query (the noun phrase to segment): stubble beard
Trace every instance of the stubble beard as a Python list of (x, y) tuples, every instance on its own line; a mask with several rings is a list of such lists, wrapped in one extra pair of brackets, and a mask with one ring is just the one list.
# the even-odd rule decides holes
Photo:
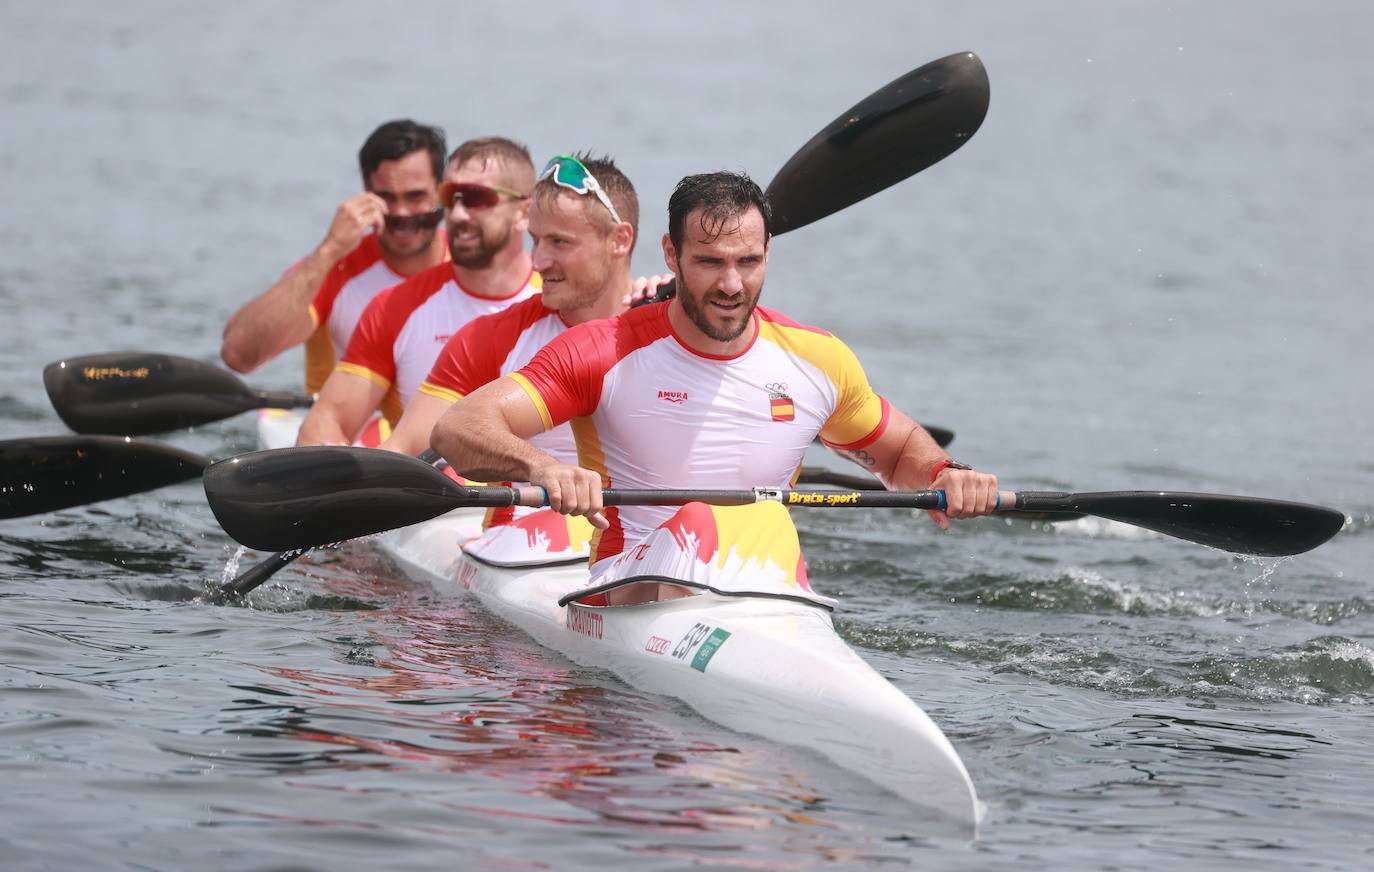
[(702, 297), (700, 307), (693, 294), (689, 292), (683, 278), (683, 272), (679, 261), (676, 280), (679, 287), (677, 295), (688, 318), (700, 331), (714, 341), (728, 343), (740, 337), (750, 324), (759, 299), (757, 292), (746, 304), (738, 323), (728, 322), (724, 325), (713, 323), (707, 316), (706, 305), (713, 292), (709, 292)]
[(473, 224), (477, 231), (477, 249), (462, 249), (458, 246), (469, 241), (456, 239), (452, 225), (448, 226), (450, 257), (454, 265), (470, 269), (481, 270), (490, 268), (497, 254), (506, 246), (510, 235), (508, 226), (504, 228), (498, 240), (486, 235), (481, 225)]

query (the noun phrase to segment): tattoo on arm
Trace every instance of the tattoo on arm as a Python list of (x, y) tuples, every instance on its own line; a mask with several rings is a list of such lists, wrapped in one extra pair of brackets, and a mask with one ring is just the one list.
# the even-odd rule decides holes
[(858, 450), (846, 450), (838, 452), (841, 456), (862, 467), (870, 471), (877, 465), (877, 460), (868, 452), (859, 448)]

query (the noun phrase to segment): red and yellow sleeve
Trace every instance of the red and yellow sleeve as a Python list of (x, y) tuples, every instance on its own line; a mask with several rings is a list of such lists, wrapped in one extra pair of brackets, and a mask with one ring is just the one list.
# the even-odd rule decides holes
[(831, 337), (833, 348), (829, 364), (826, 368), (838, 390), (836, 407), (823, 426), (820, 435), (823, 442), (829, 446), (841, 450), (857, 450), (870, 445), (880, 437), (887, 427), (890, 417), (890, 407), (887, 401), (873, 390), (861, 365), (851, 349), (838, 339)]
[(572, 419), (592, 414), (600, 401), (602, 384), (606, 374), (616, 362), (615, 319), (585, 323), (569, 329), (541, 349), (527, 365), (509, 376), (525, 391), (537, 407), (546, 430)]

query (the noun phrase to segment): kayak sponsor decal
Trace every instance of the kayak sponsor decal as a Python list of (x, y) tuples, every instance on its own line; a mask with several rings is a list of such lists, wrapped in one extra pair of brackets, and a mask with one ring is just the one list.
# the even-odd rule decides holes
[(765, 389), (769, 392), (770, 410), (772, 420), (779, 422), (792, 422), (795, 418), (795, 408), (793, 400), (787, 393), (788, 384), (779, 382), (766, 384)]
[(672, 657), (685, 661), (710, 633), (714, 627), (697, 622), (679, 640), (672, 652)]
[(830, 506), (858, 504), (861, 496), (859, 492), (837, 493), (829, 493), (788, 491), (787, 499), (788, 504), (817, 505), (826, 505)]
[(660, 655), (667, 653), (668, 649), (671, 644), (671, 640), (655, 635), (651, 635), (645, 644), (644, 650), (651, 654)]
[(701, 672), (706, 670), (707, 665), (731, 634), (720, 628), (715, 628), (700, 646), (691, 663), (691, 668)]
[(82, 370), (82, 377), (87, 381), (102, 381), (112, 379), (147, 379), (150, 374), (150, 369), (146, 367), (140, 367), (132, 369), (126, 369), (119, 367), (87, 367)]
[(673, 404), (683, 404), (688, 398), (688, 393), (685, 391), (672, 391), (659, 389), (657, 392), (657, 398)]
[(567, 628), (576, 632), (598, 640), (603, 639), (603, 618), (602, 613), (573, 605), (568, 606), (565, 620)]

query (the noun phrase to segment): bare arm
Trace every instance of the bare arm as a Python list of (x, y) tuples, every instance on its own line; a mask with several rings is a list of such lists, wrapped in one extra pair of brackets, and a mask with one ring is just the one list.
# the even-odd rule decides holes
[(500, 378), (482, 387), (452, 406), (433, 428), (431, 444), (460, 475), (477, 480), (527, 481), (546, 489), (551, 509), (567, 514), (585, 515), (594, 526), (604, 529), (608, 524), (602, 515), (601, 480), (598, 474), (574, 465), (564, 464), (529, 443), (526, 439), (543, 431), (543, 421), (534, 402), (515, 381), (509, 378)]
[(308, 310), (318, 287), (336, 263), (359, 244), (369, 226), (380, 226), (385, 209), (385, 203), (374, 194), (362, 193), (339, 205), (327, 236), (314, 251), (270, 288), (238, 309), (225, 325), (220, 355), (228, 367), (238, 372), (247, 373), (308, 338), (315, 327)]
[(319, 396), (302, 424), (297, 441), (297, 446), (316, 445), (350, 445), (379, 406), (387, 388), (365, 377), (337, 369), (332, 372), (322, 388)]
[(930, 475), (933, 468), (949, 456), (922, 427), (907, 415), (894, 408), (891, 412), (887, 428), (875, 442), (863, 449), (840, 451), (841, 455), (862, 466), (878, 477), (888, 488), (896, 490), (940, 489), (945, 491), (948, 509), (944, 512), (932, 511), (930, 516), (944, 529), (948, 529), (948, 519), (972, 517), (992, 513), (997, 501), (997, 476), (972, 470), (943, 469), (932, 483)]
[(430, 447), (431, 435), (436, 423), (454, 405), (447, 400), (418, 391), (406, 407), (402, 416), (391, 436), (382, 443), (379, 447), (417, 457)]

